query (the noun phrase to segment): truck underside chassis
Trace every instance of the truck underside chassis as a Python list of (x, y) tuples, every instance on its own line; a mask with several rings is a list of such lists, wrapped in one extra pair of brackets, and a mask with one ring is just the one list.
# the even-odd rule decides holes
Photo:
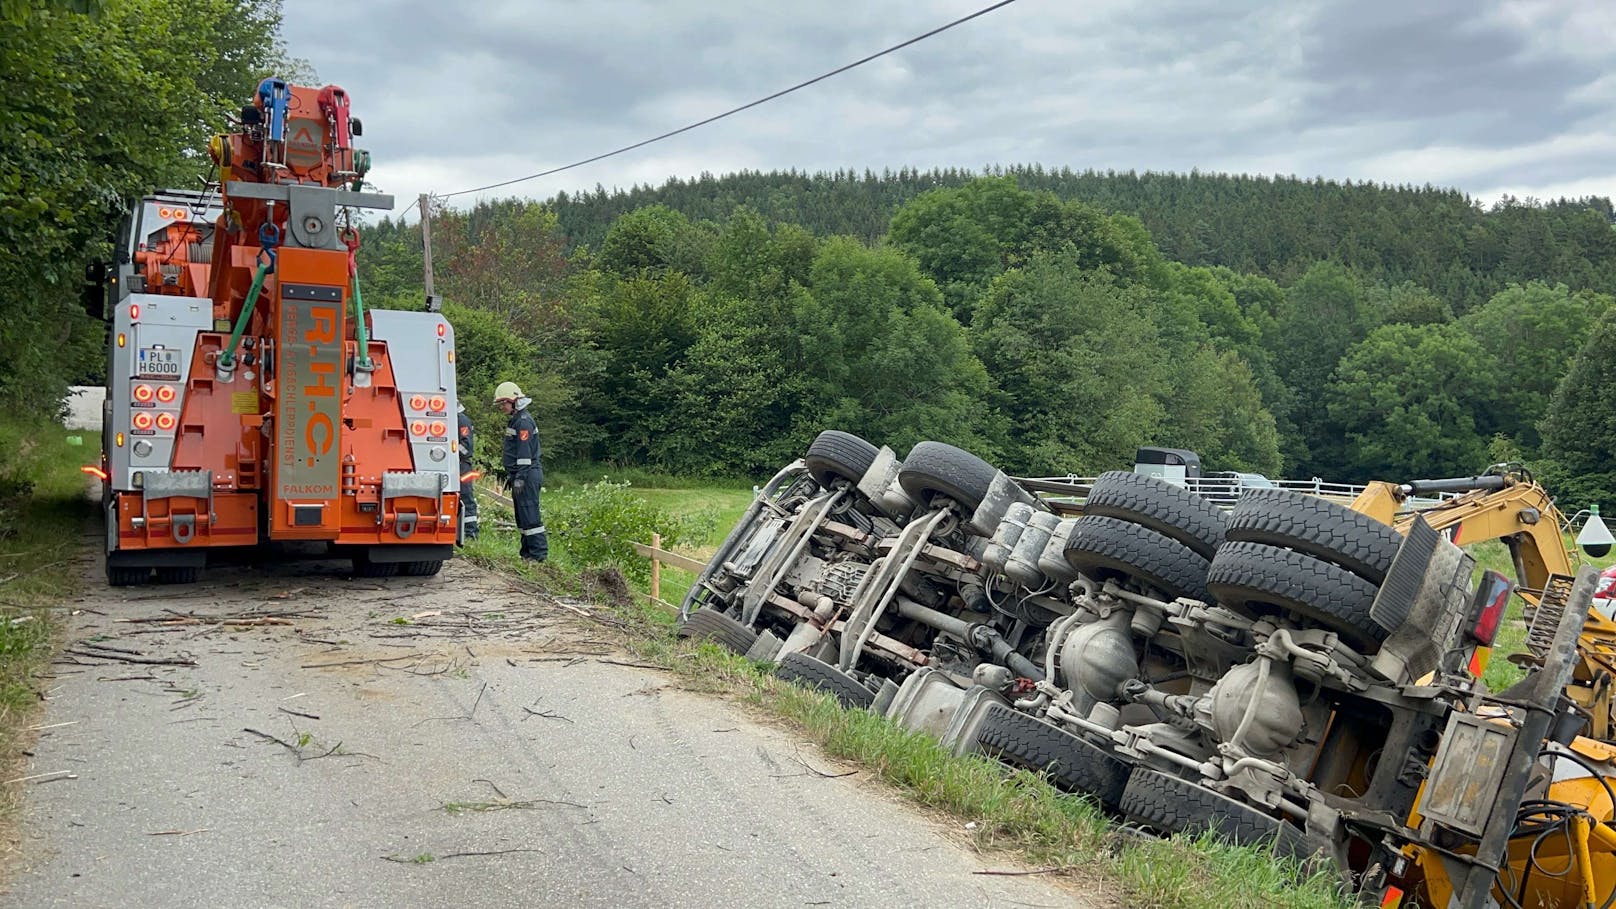
[[(978, 751), (1044, 773), (1060, 788), (1090, 795), (1109, 811), (1162, 833), (1212, 831), (1240, 843), (1268, 843), (1293, 858), (1328, 854), (1353, 886), (1378, 894), (1414, 893), (1423, 905), (1485, 905), (1505, 877), (1519, 884), (1551, 850), (1565, 856), (1574, 812), (1517, 815), (1515, 804), (1473, 797), (1530, 783), (1532, 798), (1580, 806), (1591, 856), (1554, 884), (1528, 888), (1543, 906), (1563, 889), (1568, 907), (1595, 880), (1604, 901), (1616, 872), (1604, 779), (1616, 772), (1616, 749), (1581, 737), (1556, 681), (1574, 655), (1553, 651), (1547, 641), (1577, 639), (1593, 588), (1563, 576), (1537, 612), (1541, 627), (1537, 670), (1517, 689), (1540, 707), (1486, 694), (1477, 680), (1512, 587), (1493, 572), (1474, 585), (1475, 561), (1419, 520), (1404, 533), (1348, 507), (1279, 489), (1253, 490), (1228, 514), (1188, 491), (1152, 478), (1114, 471), (1081, 491), (1083, 506), (1036, 498), (972, 455), (937, 443), (921, 443), (903, 460), (845, 433), (827, 432), (764, 489), (692, 589), (681, 630), (779, 664), (778, 673), (936, 736), (959, 753)], [(1550, 753), (1523, 719), (1552, 717), (1574, 758)], [(1546, 844), (1545, 830), (1567, 831), (1566, 847)]]

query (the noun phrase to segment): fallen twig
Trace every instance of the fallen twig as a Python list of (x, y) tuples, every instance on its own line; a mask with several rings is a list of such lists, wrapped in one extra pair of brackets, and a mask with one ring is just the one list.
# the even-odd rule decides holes
[(536, 711), (523, 705), (522, 709), (529, 715), (549, 719), (558, 719), (572, 724), (574, 722), (566, 717), (555, 713), (551, 711)]
[(63, 652), (82, 657), (137, 664), (158, 665), (197, 666), (195, 660), (176, 658), (161, 658), (130, 656), (118, 653), (86, 651), (67, 647)]
[(243, 731), (260, 737), (271, 742), (277, 743), (289, 750), (297, 757), (300, 762), (304, 759), (301, 750), (296, 746), (288, 742), (273, 735), (251, 728), (244, 728)]
[(354, 660), (309, 664), (302, 664), (300, 668), (307, 669), (370, 664), (381, 664), (400, 661), (417, 657), (417, 654), (413, 653), (396, 657)]
[(151, 836), (171, 836), (182, 837), (204, 832), (208, 832), (210, 828), (200, 828), (192, 830), (172, 830), (147, 832), (146, 835)]
[(76, 775), (71, 771), (64, 770), (26, 776), (3, 781), (7, 784), (26, 782), (41, 782), (59, 779), (77, 779)]
[(987, 869), (972, 871), (975, 875), (998, 876), (1027, 876), (1066, 872), (1072, 870), (1069, 866), (1058, 866), (1044, 869), (1026, 870), (1009, 870)]
[(416, 858), (407, 858), (395, 856), (382, 856), (382, 860), (406, 864), (428, 864), (437, 861), (460, 857), (483, 856), (491, 856), (515, 853), (542, 853), (543, 850), (532, 848), (514, 848), (502, 850), (448, 853), (443, 855), (426, 855)]
[(294, 710), (280, 705), (277, 710), (293, 715), (312, 719), (319, 720), (320, 716), (310, 713)]

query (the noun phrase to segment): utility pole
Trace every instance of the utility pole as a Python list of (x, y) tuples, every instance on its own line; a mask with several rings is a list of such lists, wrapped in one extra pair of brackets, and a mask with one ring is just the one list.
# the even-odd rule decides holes
[(419, 206), (421, 214), (421, 228), (423, 244), (424, 287), (427, 312), (437, 312), (441, 307), (441, 301), (435, 296), (432, 257), (431, 228), (431, 198), (429, 193), (422, 193), (419, 198)]

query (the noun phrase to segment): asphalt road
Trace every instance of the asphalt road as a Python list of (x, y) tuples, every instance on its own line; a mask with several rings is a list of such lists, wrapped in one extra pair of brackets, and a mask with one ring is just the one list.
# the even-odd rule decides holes
[[(682, 691), (668, 673), (637, 667), (588, 618), (468, 565), (453, 562), (435, 579), (351, 580), (336, 563), (211, 571), (198, 586), (110, 590), (98, 584), (75, 606), (29, 770), (21, 843), (0, 907), (432, 907), (601, 906), (628, 907), (951, 907), (1107, 905), (1042, 876), (983, 875), (984, 870), (1017, 870), (1001, 857), (978, 855), (959, 826), (926, 818), (859, 773), (722, 699)], [(215, 617), (162, 625), (179, 614)]]

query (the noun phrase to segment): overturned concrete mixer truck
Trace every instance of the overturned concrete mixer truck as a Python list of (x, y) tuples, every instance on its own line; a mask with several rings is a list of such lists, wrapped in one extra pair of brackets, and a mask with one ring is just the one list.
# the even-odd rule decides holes
[[(958, 753), (978, 753), (1045, 774), (1055, 786), (1092, 798), (1111, 814), (1165, 834), (1209, 830), (1238, 843), (1264, 844), (1291, 858), (1327, 857), (1349, 885), (1379, 906), (1608, 906), (1616, 880), (1612, 680), (1616, 665), (1616, 624), (1591, 607), (1597, 572), (1576, 566), (1561, 537), (1566, 520), (1524, 470), (1502, 465), (1478, 477), (1372, 484), (1347, 503), (1272, 486), (1245, 488), (1229, 511), (1168, 480), (1117, 470), (1084, 484), (1012, 478), (965, 450), (923, 441), (902, 457), (845, 432), (826, 431), (763, 487), (686, 596), (679, 630), (776, 665), (778, 674), (937, 737)], [(1481, 679), (1511, 602), (1524, 606), (1528, 630), (1521, 683), (1493, 693)], [(1481, 571), (1460, 545), (1490, 538), (1509, 546), (1517, 577)]]

